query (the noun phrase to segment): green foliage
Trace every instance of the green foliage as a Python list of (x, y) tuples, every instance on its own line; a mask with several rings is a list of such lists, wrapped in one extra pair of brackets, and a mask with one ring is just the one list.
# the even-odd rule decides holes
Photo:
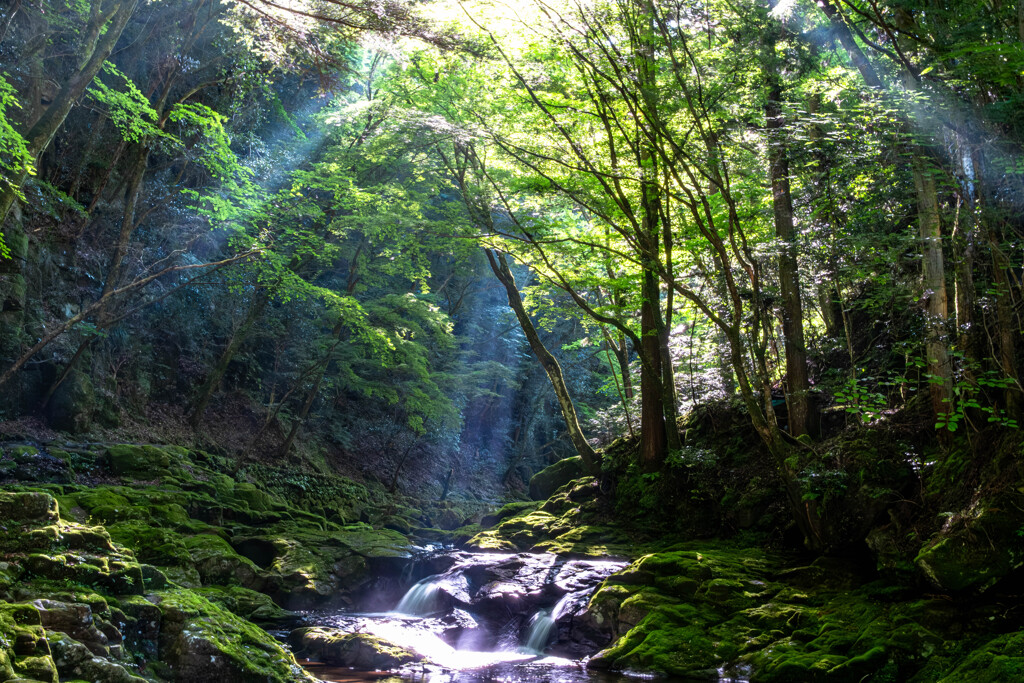
[(171, 139), (157, 124), (159, 117), (146, 96), (140, 91), (133, 81), (126, 76), (111, 61), (104, 64), (103, 72), (124, 89), (116, 89), (106, 84), (99, 78), (93, 81), (93, 85), (87, 91), (90, 97), (103, 107), (104, 112), (117, 128), (125, 141), (136, 143), (161, 138)]
[[(35, 174), (34, 160), (28, 150), (26, 141), (10, 122), (10, 111), (21, 107), (14, 89), (6, 79), (4, 74), (0, 71), (0, 194), (13, 193), (18, 199), (25, 199), (21, 186), (23, 176)], [(0, 235), (0, 258), (10, 258), (10, 252)]]

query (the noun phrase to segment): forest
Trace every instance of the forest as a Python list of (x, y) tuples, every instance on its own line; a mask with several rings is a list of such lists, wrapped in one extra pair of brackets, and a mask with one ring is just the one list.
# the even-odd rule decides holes
[(0, 5), (0, 681), (203, 682), (367, 681), (620, 683), (637, 676), (676, 681), (986, 682), (1024, 680), (1024, 368), (1024, 1), (898, 0), (4, 0)]

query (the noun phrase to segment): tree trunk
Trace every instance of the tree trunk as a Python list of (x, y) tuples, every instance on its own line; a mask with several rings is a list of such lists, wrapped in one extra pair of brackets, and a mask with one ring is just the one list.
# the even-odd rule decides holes
[[(926, 301), (927, 329), (925, 347), (932, 406), (936, 416), (951, 412), (952, 379), (947, 336), (948, 302), (941, 239), (941, 223), (935, 177), (936, 170), (923, 149), (914, 142), (907, 144), (918, 205), (919, 234), (922, 245), (922, 284)], [(869, 86), (878, 89), (884, 89), (885, 85), (855, 40), (845, 20), (829, 0), (819, 0), (818, 4), (829, 20), (832, 27), (851, 60)], [(905, 80), (909, 90), (916, 88), (916, 81), (907, 73)], [(912, 125), (904, 120), (903, 127), (912, 132)]]
[[(138, 0), (124, 0), (116, 4), (116, 10), (106, 15), (95, 15), (101, 26), (106, 25), (106, 32), (99, 35), (99, 27), (94, 31), (87, 27), (87, 39), (80, 48), (82, 56), (79, 70), (66, 81), (46, 110), (39, 115), (25, 136), (28, 153), (36, 159), (46, 150), (74, 104), (82, 95), (109, 56), (134, 10)], [(20, 176), (12, 179), (12, 185), (0, 193), (0, 228), (4, 242), (10, 250), (9, 258), (0, 257), (0, 339), (0, 351), (6, 353), (15, 349), (21, 333), (27, 288), (22, 269), (28, 258), (28, 237), (23, 230), (18, 219), (7, 221), (8, 216), (17, 198), (17, 190), (25, 181), (28, 172), (23, 172)]]
[(807, 368), (807, 357), (803, 326), (803, 315), (796, 247), (793, 209), (789, 176), (789, 161), (782, 109), (782, 84), (776, 67), (774, 25), (766, 27), (765, 53), (771, 61), (764, 65), (768, 88), (765, 109), (769, 148), (769, 172), (772, 189), (774, 219), (776, 236), (780, 242), (779, 265), (779, 276), (782, 301), (782, 328), (786, 360), (786, 376), (789, 431), (795, 438), (809, 433), (810, 409), (809, 382)]
[(600, 470), (600, 457), (586, 439), (581, 429), (571, 396), (565, 383), (561, 368), (554, 356), (547, 350), (528, 315), (517, 288), (514, 277), (503, 254), (497, 254), (489, 249), (484, 249), (492, 270), (505, 289), (510, 305), (516, 316), (533, 352), (545, 370), (553, 388), (573, 446), (581, 457), (588, 472), (597, 474)]
[(947, 337), (948, 300), (945, 277), (940, 218), (934, 168), (918, 155), (912, 159), (914, 182), (918, 203), (919, 234), (922, 252), (922, 283), (924, 296), (926, 300), (926, 334), (925, 347), (932, 407), (936, 416), (952, 411), (952, 378)]
[[(80, 69), (65, 82), (54, 99), (25, 136), (29, 153), (37, 158), (50, 144), (57, 131), (63, 123), (75, 102), (80, 98), (108, 58), (136, 7), (138, 0), (123, 0), (114, 4), (117, 8), (103, 18), (109, 17), (109, 23), (104, 20), (105, 32), (100, 34), (99, 29), (86, 33), (93, 40), (79, 48), (83, 56)], [(0, 194), (0, 225), (4, 221), (16, 197), (14, 190), (10, 189)], [(14, 184), (19, 187), (26, 177), (24, 173)]]

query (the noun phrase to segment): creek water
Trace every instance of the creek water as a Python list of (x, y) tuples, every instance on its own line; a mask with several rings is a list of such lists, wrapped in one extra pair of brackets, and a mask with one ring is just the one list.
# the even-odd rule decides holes
[[(429, 683), (539, 682), (558, 683), (619, 683), (637, 676), (587, 670), (584, 660), (604, 643), (594, 643), (593, 636), (576, 625), (600, 582), (626, 565), (618, 560), (589, 561), (572, 560), (544, 554), (449, 553), (443, 558), (434, 557), (423, 565), (434, 572), (411, 585), (388, 612), (342, 612), (318, 616), (309, 623), (378, 636), (412, 649), (425, 657), (429, 663), (412, 664), (392, 672), (365, 672), (314, 662), (303, 662), (307, 669), (321, 680), (334, 682), (375, 681)], [(410, 581), (417, 574), (416, 570), (406, 573)]]

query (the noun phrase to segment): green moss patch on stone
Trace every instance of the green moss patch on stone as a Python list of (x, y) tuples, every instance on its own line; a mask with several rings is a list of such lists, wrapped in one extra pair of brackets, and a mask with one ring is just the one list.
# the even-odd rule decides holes
[(301, 671), (292, 655), (263, 630), (192, 591), (179, 589), (154, 593), (149, 599), (159, 608), (162, 618), (160, 637), (160, 656), (169, 668), (176, 680), (224, 680), (281, 682), (314, 679)]

